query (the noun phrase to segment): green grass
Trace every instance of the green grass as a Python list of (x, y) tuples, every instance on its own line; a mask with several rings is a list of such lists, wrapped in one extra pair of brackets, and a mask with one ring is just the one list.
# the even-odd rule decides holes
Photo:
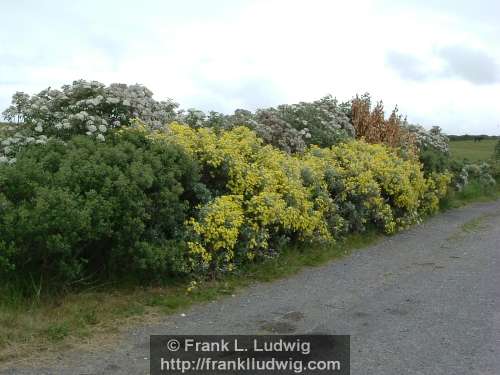
[(48, 356), (62, 349), (84, 346), (88, 348), (99, 347), (113, 341), (120, 328), (138, 324), (145, 324), (159, 321), (160, 317), (186, 308), (195, 303), (201, 303), (214, 300), (222, 296), (230, 295), (255, 282), (268, 282), (294, 274), (306, 267), (319, 266), (331, 260), (345, 256), (355, 250), (376, 242), (381, 236), (372, 231), (361, 235), (351, 235), (345, 240), (334, 245), (314, 245), (286, 248), (279, 256), (246, 266), (237, 273), (225, 276), (215, 280), (198, 281), (196, 287), (188, 292), (188, 288), (191, 284), (190, 280), (178, 281), (172, 285), (143, 288), (133, 287), (104, 286), (98, 290), (87, 291), (59, 296), (42, 296), (28, 300), (21, 297), (12, 290), (0, 290), (0, 362), (20, 359), (31, 353), (40, 357), (45, 352)]
[(469, 233), (476, 232), (485, 228), (484, 221), (490, 216), (486, 215), (482, 215), (478, 217), (470, 220), (465, 223), (461, 226), (462, 231), (465, 233)]
[(500, 199), (500, 181), (498, 181), (495, 187), (486, 187), (475, 181), (465, 186), (463, 190), (459, 192), (455, 191), (450, 191), (447, 197), (441, 200), (440, 205), (442, 210), (457, 208), (473, 202), (487, 202)]
[(466, 159), (470, 161), (482, 161), (489, 160), (493, 157), (494, 151), (495, 146), (498, 141), (497, 139), (487, 139), (479, 142), (475, 142), (471, 140), (450, 141), (450, 149), (451, 157), (456, 160), (461, 160)]

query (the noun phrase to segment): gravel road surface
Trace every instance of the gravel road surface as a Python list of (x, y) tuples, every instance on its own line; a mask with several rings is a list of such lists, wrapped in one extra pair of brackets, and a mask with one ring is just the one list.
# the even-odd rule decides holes
[(351, 335), (351, 374), (391, 375), (414, 374), (436, 375), (443, 374), (500, 375), (500, 202), (479, 203), (441, 214), (412, 229), (384, 239), (377, 244), (356, 252), (350, 256), (317, 268), (309, 268), (292, 277), (271, 283), (257, 284), (229, 297), (208, 304), (196, 306), (181, 313), (165, 317), (161, 324), (136, 328), (126, 333), (112, 350), (95, 351), (91, 353), (65, 353), (48, 368), (14, 368), (3, 370), (0, 374), (149, 374), (149, 334), (255, 334), (278, 333), (294, 334), (319, 333)]

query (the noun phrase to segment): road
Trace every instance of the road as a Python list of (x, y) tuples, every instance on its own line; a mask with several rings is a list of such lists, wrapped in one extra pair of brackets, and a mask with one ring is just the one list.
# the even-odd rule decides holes
[(182, 313), (165, 317), (161, 324), (133, 329), (127, 332), (113, 349), (88, 353), (65, 353), (48, 368), (19, 368), (4, 370), (1, 374), (146, 374), (149, 370), (149, 334), (201, 334), (322, 333), (351, 335), (351, 373), (377, 375), (428, 374), (467, 374), (500, 375), (500, 201), (491, 203), (479, 203), (438, 215), (417, 226), (393, 236), (342, 259), (317, 268), (309, 268), (292, 277), (271, 283), (257, 284), (229, 297), (208, 304), (196, 306)]

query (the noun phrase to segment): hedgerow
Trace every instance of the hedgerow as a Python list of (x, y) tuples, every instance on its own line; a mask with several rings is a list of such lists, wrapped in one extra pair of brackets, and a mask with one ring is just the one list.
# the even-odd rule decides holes
[[(5, 113), (10, 120), (19, 119), (21, 123), (9, 125), (1, 139), (0, 156), (0, 279), (6, 280), (16, 275), (58, 286), (76, 285), (88, 280), (134, 278), (146, 280), (172, 275), (202, 275), (233, 271), (245, 263), (276, 255), (286, 244), (334, 242), (353, 232), (362, 232), (372, 228), (389, 235), (437, 211), (440, 201), (446, 194), (452, 177), (445, 162), (425, 152), (436, 152), (447, 158), (447, 139), (437, 130), (429, 136), (421, 127), (408, 125), (395, 111), (385, 120), (381, 104), (371, 109), (368, 95), (340, 105), (330, 96), (314, 102), (280, 106), (254, 111), (238, 110), (231, 116), (211, 112), (207, 115), (198, 110), (178, 111), (175, 102), (155, 102), (150, 91), (140, 86), (112, 85), (108, 87), (95, 82), (77, 81), (61, 90), (46, 90), (32, 97), (19, 93), (15, 95), (13, 105)], [(476, 169), (467, 168), (467, 174), (475, 176)]]

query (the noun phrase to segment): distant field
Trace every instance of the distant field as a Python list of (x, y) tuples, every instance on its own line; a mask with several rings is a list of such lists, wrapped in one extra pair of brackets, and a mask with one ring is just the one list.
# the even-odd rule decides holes
[(475, 161), (491, 159), (493, 155), (495, 146), (498, 141), (497, 139), (490, 139), (477, 142), (472, 141), (474, 140), (456, 141), (451, 141), (450, 146), (451, 158), (458, 160), (467, 159), (471, 161)]

